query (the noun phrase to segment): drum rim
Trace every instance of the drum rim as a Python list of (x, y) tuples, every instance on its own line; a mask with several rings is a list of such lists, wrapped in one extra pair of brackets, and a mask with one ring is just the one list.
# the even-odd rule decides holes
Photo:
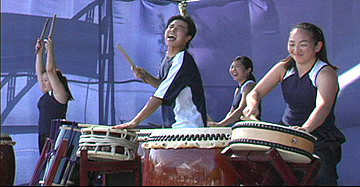
[(172, 141), (204, 141), (202, 140), (209, 141), (226, 141), (231, 139), (231, 132), (230, 134), (228, 133), (221, 132), (219, 133), (213, 134), (209, 135), (209, 134), (198, 133), (197, 135), (196, 133), (190, 134), (173, 134), (169, 136), (170, 135), (150, 135), (148, 141), (150, 142), (155, 141), (160, 142), (167, 141), (171, 142)]
[(139, 136), (137, 137), (147, 137), (151, 135), (153, 133), (149, 132), (147, 133), (135, 133)]
[(251, 139), (241, 138), (239, 139), (235, 139), (230, 141), (229, 143), (229, 147), (236, 144), (242, 144), (259, 145), (269, 147), (269, 148), (274, 147), (282, 150), (289, 151), (303, 155), (307, 157), (312, 161), (314, 158), (312, 154), (302, 149), (296, 148), (297, 147), (292, 147), (281, 144), (268, 141)]
[[(90, 159), (97, 160), (106, 160), (121, 161), (134, 160), (136, 155), (135, 156), (135, 152), (130, 152), (130, 155), (123, 154), (119, 153), (113, 153), (104, 151), (86, 150), (88, 154), (88, 158)], [(80, 156), (80, 148), (76, 153), (77, 156)]]
[(136, 137), (137, 135), (136, 131), (131, 130), (127, 129), (114, 129), (110, 127), (99, 127), (93, 126), (91, 127), (81, 128), (81, 131), (83, 135), (85, 131), (86, 132), (108, 132), (109, 130), (109, 133), (122, 134), (126, 134), (131, 136)]
[(154, 130), (155, 129), (139, 129), (141, 130), (135, 133), (140, 137), (144, 137), (143, 136), (147, 137), (151, 135)]
[(317, 138), (309, 133), (304, 132), (306, 131), (301, 131), (296, 129), (292, 129), (286, 126), (265, 122), (249, 121), (240, 121), (242, 122), (238, 122), (232, 127), (232, 131), (233, 130), (237, 128), (259, 128), (264, 129), (264, 127), (267, 127), (268, 130), (280, 131), (281, 132), (289, 134), (298, 136), (306, 139), (312, 142), (314, 144), (317, 139)]
[(59, 128), (60, 131), (61, 129), (68, 130), (73, 130), (74, 131), (81, 132), (81, 128), (80, 128), (77, 126), (68, 125), (64, 124), (66, 125), (61, 125)]
[[(154, 142), (155, 141), (165, 141), (175, 141), (173, 140), (168, 140), (169, 138), (167, 137), (179, 136), (198, 135), (209, 134), (209, 132), (215, 132), (215, 134), (224, 134), (231, 137), (232, 131), (231, 127), (201, 127), (197, 128), (176, 128), (158, 129), (154, 129), (149, 137), (151, 140), (151, 138), (155, 138)], [(185, 140), (181, 140), (184, 141), (190, 141), (187, 139)], [(193, 140), (191, 141), (196, 141), (197, 139)]]
[(4, 145), (11, 146), (16, 145), (16, 144), (15, 140), (14, 142), (9, 133), (1, 133), (0, 138), (0, 145)]
[(7, 137), (10, 137), (10, 134), (8, 133), (2, 133), (1, 131), (0, 136), (1, 137), (5, 137), (3, 136)]

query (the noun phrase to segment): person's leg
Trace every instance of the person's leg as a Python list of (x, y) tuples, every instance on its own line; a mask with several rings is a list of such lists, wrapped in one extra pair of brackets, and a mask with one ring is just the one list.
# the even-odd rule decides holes
[(39, 154), (41, 155), (41, 153), (45, 144), (45, 143), (47, 139), (48, 137), (49, 139), (49, 134), (42, 134), (44, 135), (39, 135), (38, 138)]
[(317, 177), (314, 185), (321, 186), (337, 186), (338, 184), (337, 182), (338, 178), (337, 169), (337, 165), (341, 159), (341, 157), (342, 151), (340, 146), (336, 150), (332, 150), (327, 147), (320, 150), (315, 150), (315, 154), (320, 157), (321, 164), (321, 168)]

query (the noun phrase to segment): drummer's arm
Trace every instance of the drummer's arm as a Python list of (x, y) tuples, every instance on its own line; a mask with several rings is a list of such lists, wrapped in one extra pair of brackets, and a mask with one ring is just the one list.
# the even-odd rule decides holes
[(277, 86), (282, 80), (283, 76), (284, 76), (286, 71), (284, 67), (285, 63), (286, 62), (280, 62), (270, 69), (270, 70), (259, 82), (254, 88), (246, 97), (246, 105), (247, 105), (243, 111), (243, 113), (246, 118), (250, 118), (253, 116), (257, 117), (259, 114), (259, 108), (260, 100), (263, 98)]
[[(235, 110), (236, 108), (233, 107), (235, 106), (231, 105), (231, 107), (227, 114), (226, 113), (226, 117), (230, 116)], [(240, 89), (241, 88), (237, 87), (234, 92), (234, 99), (236, 95), (240, 90)], [(244, 96), (243, 94), (242, 96)]]
[(329, 114), (331, 110), (338, 92), (338, 77), (335, 71), (330, 67), (325, 67), (320, 72), (317, 79), (317, 86), (318, 88), (316, 100), (316, 106), (309, 117), (307, 121), (299, 128), (297, 129), (303, 130), (310, 133), (320, 126), (324, 122), (326, 118)]
[(143, 68), (138, 66), (134, 66), (136, 67), (132, 67), (132, 70), (135, 76), (136, 77), (143, 80), (143, 82), (148, 83), (154, 87), (154, 88), (158, 88), (161, 82), (160, 78), (156, 77), (155, 77), (149, 73)]
[(156, 111), (161, 105), (162, 103), (162, 99), (152, 96), (148, 101), (141, 111), (136, 115), (132, 121), (133, 121), (139, 124), (139, 123), (143, 121)]
[(244, 92), (242, 93), (242, 97), (240, 101), (240, 103), (238, 107), (234, 109), (233, 106), (231, 110), (225, 118), (219, 122), (220, 124), (220, 126), (227, 126), (230, 124), (234, 123), (240, 119), (240, 118), (243, 114), (242, 112), (246, 105), (246, 97), (249, 92), (254, 88), (255, 84), (256, 83), (253, 83), (249, 84), (244, 88)]
[(148, 83), (154, 87), (154, 88), (158, 88), (159, 84), (160, 86), (161, 80), (157, 77), (152, 76), (154, 75), (149, 74), (146, 76), (146, 83)]
[(42, 44), (42, 40), (38, 39), (36, 43), (35, 48), (37, 50), (39, 50), (37, 54), (36, 53), (35, 69), (37, 77), (38, 82), (40, 86), (40, 89), (43, 93), (44, 91), (44, 90), (42, 82), (43, 81), (42, 78), (44, 72), (46, 72), (45, 67), (43, 61), (43, 57), (44, 45)]
[(127, 128), (134, 128), (138, 127), (140, 123), (150, 116), (152, 114), (159, 108), (162, 103), (162, 100), (156, 97), (152, 96), (148, 101), (141, 111), (129, 122), (122, 124), (114, 126), (113, 128), (120, 128), (118, 129)]

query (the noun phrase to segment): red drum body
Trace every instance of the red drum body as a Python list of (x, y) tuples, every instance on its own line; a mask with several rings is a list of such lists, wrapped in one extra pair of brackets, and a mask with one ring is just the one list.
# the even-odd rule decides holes
[(15, 176), (16, 166), (15, 155), (13, 146), (17, 143), (11, 140), (13, 139), (6, 133), (1, 133), (0, 140), (0, 172), (1, 170), (0, 179), (0, 186), (13, 186), (15, 181)]
[(112, 127), (98, 126), (93, 126), (81, 129), (81, 134), (79, 144), (80, 147), (77, 153), (79, 157), (81, 150), (88, 150), (88, 158), (92, 160), (112, 161), (135, 160), (135, 154), (138, 148), (137, 135), (135, 131), (124, 129), (112, 129)]
[(231, 136), (231, 127), (227, 128), (194, 128), (172, 129), (154, 129), (147, 142), (142, 143), (145, 154), (143, 162), (143, 186), (188, 186), (201, 185), (212, 186), (233, 185), (238, 181), (234, 171), (225, 157), (220, 153), (229, 143)]
[(293, 163), (310, 163), (316, 155), (313, 155), (314, 145), (317, 138), (310, 134), (300, 130), (293, 129), (289, 127), (270, 123), (266, 122), (256, 121), (242, 121), (236, 123), (232, 128), (232, 135), (231, 140), (229, 143), (229, 147), (234, 151), (264, 151), (268, 150), (272, 147), (275, 147), (286, 162)]

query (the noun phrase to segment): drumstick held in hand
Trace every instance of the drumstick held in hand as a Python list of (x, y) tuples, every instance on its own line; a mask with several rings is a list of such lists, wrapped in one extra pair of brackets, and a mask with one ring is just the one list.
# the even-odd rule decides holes
[[(129, 56), (124, 49), (120, 44), (118, 41), (117, 46), (117, 47), (122, 53), (126, 58), (130, 64), (133, 70), (134, 69), (137, 67), (130, 57)], [(143, 82), (147, 83), (149, 82), (145, 79), (147, 78), (142, 78), (143, 80)]]
[[(114, 129), (111, 127), (115, 127), (111, 125), (103, 125), (91, 124), (87, 124), (79, 123), (78, 126), (82, 128), (94, 127), (105, 128), (109, 128)], [(140, 129), (128, 129), (126, 130), (133, 131), (140, 131)]]
[(158, 128), (163, 128), (161, 127), (163, 126), (159, 125), (149, 122), (148, 124), (154, 126)]
[(134, 62), (132, 60), (128, 55), (121, 45), (119, 44), (121, 43), (117, 43), (117, 47), (122, 53), (126, 58), (132, 67), (133, 68), (137, 67), (136, 66)]
[[(49, 24), (49, 18), (46, 19), (46, 20), (41, 34), (39, 40), (42, 41), (45, 35), (45, 32)], [(35, 52), (35, 54), (37, 54), (39, 50), (39, 48), (37, 48)]]
[(54, 14), (51, 25), (48, 36), (48, 38), (52, 38), (53, 32), (55, 26), (56, 14)]

